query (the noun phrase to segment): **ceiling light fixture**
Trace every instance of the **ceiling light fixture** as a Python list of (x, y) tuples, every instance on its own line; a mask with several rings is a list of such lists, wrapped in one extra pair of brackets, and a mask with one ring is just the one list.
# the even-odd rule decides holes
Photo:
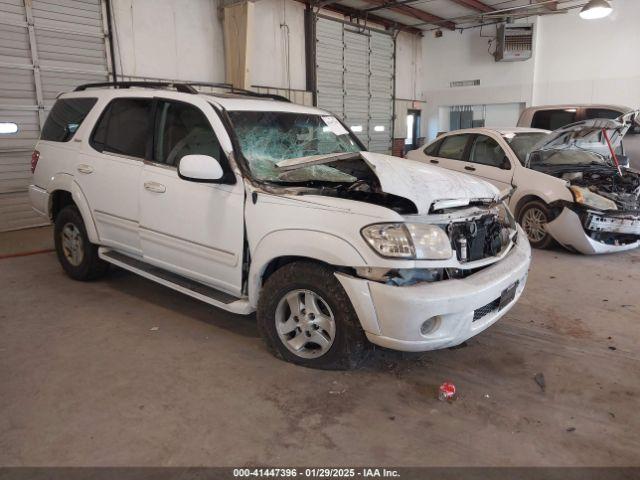
[(613, 10), (611, 6), (607, 0), (590, 0), (581, 10), (579, 14), (582, 19), (590, 20), (603, 18), (609, 15)]

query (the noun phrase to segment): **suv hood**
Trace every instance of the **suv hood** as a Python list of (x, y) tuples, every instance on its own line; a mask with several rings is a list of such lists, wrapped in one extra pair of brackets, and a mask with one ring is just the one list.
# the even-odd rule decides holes
[(435, 201), (457, 201), (460, 205), (477, 200), (496, 200), (499, 196), (498, 189), (486, 182), (464, 174), (430, 166), (420, 162), (387, 155), (369, 152), (361, 152), (362, 157), (373, 170), (379, 180), (383, 192), (406, 198), (415, 204), (420, 214), (428, 214)]

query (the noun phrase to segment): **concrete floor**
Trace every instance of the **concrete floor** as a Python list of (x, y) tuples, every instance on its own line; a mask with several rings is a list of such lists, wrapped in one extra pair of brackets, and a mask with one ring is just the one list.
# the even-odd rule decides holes
[[(276, 361), (266, 350), (257, 335), (254, 319), (227, 314), (123, 271), (113, 271), (106, 279), (92, 283), (77, 283), (64, 276), (53, 253), (0, 259), (0, 465), (111, 465), (219, 465), (396, 465), (556, 465), (626, 466), (638, 464), (640, 448), (640, 352), (639, 251), (611, 256), (585, 257), (558, 251), (535, 251), (529, 283), (521, 301), (504, 319), (462, 348), (410, 355), (378, 350), (362, 368), (348, 372), (320, 372)], [(46, 246), (49, 229), (0, 236), (0, 253)], [(461, 396), (451, 404), (437, 401), (435, 388), (446, 379), (455, 383)], [(546, 392), (533, 380), (537, 372), (545, 374)]]

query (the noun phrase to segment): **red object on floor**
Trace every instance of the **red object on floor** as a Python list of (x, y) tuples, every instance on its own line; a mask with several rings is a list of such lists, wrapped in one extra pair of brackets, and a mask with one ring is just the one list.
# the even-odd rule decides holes
[(439, 399), (443, 401), (446, 400), (453, 399), (456, 393), (455, 385), (449, 382), (444, 382), (439, 388)]

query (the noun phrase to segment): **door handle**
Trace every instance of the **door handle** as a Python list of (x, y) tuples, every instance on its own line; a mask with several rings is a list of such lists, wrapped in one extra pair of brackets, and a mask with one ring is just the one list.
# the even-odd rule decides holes
[(430, 163), (435, 164), (439, 164), (439, 161), (434, 159), (432, 159), (431, 158)]
[(95, 169), (91, 166), (86, 164), (81, 164), (77, 166), (77, 171), (84, 174), (91, 174), (94, 170)]
[(472, 171), (476, 171), (476, 169), (474, 167), (470, 166), (465, 166), (465, 168), (464, 166), (465, 170)]
[(145, 182), (144, 184), (144, 188), (149, 191), (155, 193), (162, 193), (166, 192), (166, 186), (156, 182), (151, 181), (149, 182)]

